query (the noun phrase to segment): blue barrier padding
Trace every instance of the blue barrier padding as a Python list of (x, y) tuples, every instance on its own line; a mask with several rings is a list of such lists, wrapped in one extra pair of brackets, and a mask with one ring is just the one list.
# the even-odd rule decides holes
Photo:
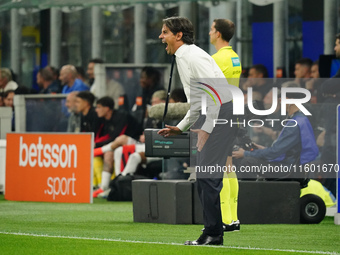
[(48, 65), (48, 54), (46, 53), (42, 53), (41, 56), (41, 68), (42, 68)]
[(303, 41), (303, 57), (312, 59), (314, 61), (320, 58), (318, 57), (323, 54), (324, 42), (324, 22), (322, 21), (304, 21), (302, 25)]
[(253, 64), (261, 64), (265, 65), (268, 70), (269, 77), (273, 77), (273, 22), (258, 22), (252, 24), (252, 34), (253, 60)]

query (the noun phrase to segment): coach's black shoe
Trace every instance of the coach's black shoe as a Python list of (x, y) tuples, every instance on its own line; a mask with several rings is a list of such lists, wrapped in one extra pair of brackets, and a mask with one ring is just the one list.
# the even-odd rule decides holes
[(232, 221), (232, 223), (230, 224), (224, 224), (223, 222), (223, 231), (225, 232), (240, 231), (240, 221), (238, 220), (236, 221)]
[(186, 241), (184, 245), (223, 245), (223, 237), (222, 235), (214, 236), (210, 236), (203, 233), (196, 241)]

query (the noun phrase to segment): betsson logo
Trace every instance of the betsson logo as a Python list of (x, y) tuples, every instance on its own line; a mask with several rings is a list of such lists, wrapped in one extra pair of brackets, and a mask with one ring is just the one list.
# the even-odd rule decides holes
[(63, 168), (77, 168), (77, 146), (73, 144), (68, 145), (64, 144), (60, 145), (56, 144), (51, 145), (47, 143), (45, 144), (42, 143), (42, 139), (40, 136), (38, 139), (38, 144), (32, 143), (29, 145), (23, 142), (23, 137), (20, 137), (19, 158), (19, 166), (26, 167), (28, 163), (29, 167), (45, 167), (47, 168), (51, 166), (54, 168), (60, 167)]

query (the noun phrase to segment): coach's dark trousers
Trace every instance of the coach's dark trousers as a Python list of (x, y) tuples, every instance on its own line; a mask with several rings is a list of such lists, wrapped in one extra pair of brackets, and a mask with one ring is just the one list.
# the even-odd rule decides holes
[[(218, 119), (224, 119), (228, 120), (228, 124), (217, 124), (214, 128), (202, 150), (203, 151), (197, 153), (197, 165), (201, 168), (195, 168), (196, 172), (198, 188), (198, 193), (203, 207), (204, 233), (211, 236), (214, 236), (223, 234), (222, 218), (220, 204), (220, 192), (222, 188), (223, 172), (218, 170), (217, 165), (221, 169), (225, 166), (228, 153), (232, 148), (232, 143), (235, 137), (235, 128), (230, 127), (229, 121), (232, 119), (232, 102), (221, 105)], [(216, 172), (207, 171), (210, 166), (215, 167)], [(203, 120), (205, 116), (201, 116), (199, 120), (198, 122), (202, 122), (201, 117)], [(198, 171), (197, 169), (201, 169), (203, 171)]]

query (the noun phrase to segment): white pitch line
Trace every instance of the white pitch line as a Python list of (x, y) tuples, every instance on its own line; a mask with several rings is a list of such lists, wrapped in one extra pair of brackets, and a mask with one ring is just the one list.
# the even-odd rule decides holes
[[(144, 241), (124, 240), (119, 239), (97, 238), (87, 237), (65, 236), (54, 236), (39, 234), (25, 233), (5, 232), (1, 232), (0, 230), (0, 234), (8, 235), (27, 236), (35, 237), (56, 238), (68, 239), (87, 240), (99, 241), (120, 242), (142, 244), (155, 244), (168, 245), (183, 246), (183, 244), (177, 243), (173, 243), (151, 242)], [(248, 250), (271, 251), (285, 252), (298, 253), (317, 254), (332, 255), (340, 255), (340, 254), (336, 252), (316, 251), (301, 250), (285, 249), (264, 248), (250, 247), (227, 246), (216, 246), (213, 245), (209, 246), (201, 246), (199, 247), (220, 248), (235, 249), (244, 250)]]

